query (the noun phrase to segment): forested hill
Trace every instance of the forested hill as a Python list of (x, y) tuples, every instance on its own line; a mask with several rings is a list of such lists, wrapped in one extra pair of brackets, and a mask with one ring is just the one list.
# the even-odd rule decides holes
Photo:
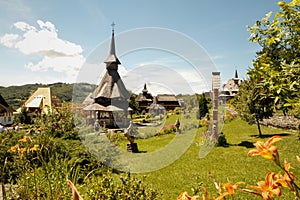
[[(61, 102), (68, 102), (72, 101), (72, 99), (74, 84), (62, 83), (55, 83), (51, 84), (29, 84), (18, 86), (12, 86), (6, 87), (0, 86), (0, 93), (6, 101), (12, 108), (16, 109), (20, 107), (28, 98), (30, 95), (40, 87), (50, 87), (52, 90), (53, 94), (59, 98)], [(95, 85), (90, 84), (86, 83), (76, 83), (76, 93), (73, 94), (77, 96), (76, 97), (77, 102), (82, 102), (88, 94), (94, 90), (95, 86)]]

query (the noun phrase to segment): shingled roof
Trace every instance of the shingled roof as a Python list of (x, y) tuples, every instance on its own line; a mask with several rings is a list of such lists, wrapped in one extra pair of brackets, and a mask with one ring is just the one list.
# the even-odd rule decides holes
[(111, 98), (122, 98), (127, 99), (131, 96), (130, 95), (125, 86), (117, 70), (109, 69), (108, 69), (105, 74), (100, 83), (94, 91), (91, 97), (95, 99), (101, 97), (113, 99)]
[(10, 107), (0, 93), (0, 113), (9, 112), (15, 112), (13, 111), (15, 110)]
[(107, 57), (104, 62), (106, 65), (106, 72), (102, 79), (100, 83), (97, 87), (92, 94), (92, 98), (94, 99), (101, 98), (106, 98), (111, 99), (116, 98), (129, 99), (130, 95), (125, 86), (118, 72), (118, 64), (120, 64), (120, 62), (116, 55), (115, 48), (114, 34), (114, 30), (113, 29), (112, 34), (112, 35), (109, 54)]
[(147, 88), (146, 84), (144, 84), (144, 90), (143, 88), (142, 93), (138, 93), (140, 94), (136, 97), (136, 101), (146, 101), (153, 102), (153, 97), (150, 92), (149, 94)]

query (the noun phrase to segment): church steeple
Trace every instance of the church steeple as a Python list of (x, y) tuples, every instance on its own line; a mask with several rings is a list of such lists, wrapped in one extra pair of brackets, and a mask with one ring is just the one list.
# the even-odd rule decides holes
[(143, 94), (147, 94), (148, 92), (146, 85), (146, 82), (144, 85), (144, 89), (142, 90)]
[(239, 84), (238, 83), (240, 79), (238, 77), (238, 73), (236, 69), (235, 71), (235, 75), (233, 79), (233, 82), (234, 80), (235, 84)]
[(110, 49), (109, 54), (105, 60), (104, 59), (104, 63), (106, 63), (106, 68), (109, 69), (113, 69), (117, 70), (118, 68), (118, 64), (121, 64), (119, 60), (116, 55), (115, 46), (114, 32), (114, 28), (115, 24), (113, 22), (112, 25), (112, 36), (110, 45)]
[(235, 70), (235, 74), (234, 78), (237, 79), (238, 79), (238, 75), (237, 70)]

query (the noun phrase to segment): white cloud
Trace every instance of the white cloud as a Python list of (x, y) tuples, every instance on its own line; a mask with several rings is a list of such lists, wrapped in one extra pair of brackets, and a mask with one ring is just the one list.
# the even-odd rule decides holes
[(18, 29), (19, 29), (23, 31), (36, 31), (36, 28), (34, 26), (30, 26), (30, 25), (24, 22), (17, 22), (13, 25)]
[(83, 63), (85, 59), (82, 55), (77, 55), (79, 56), (69, 57), (64, 56), (58, 57), (52, 57), (44, 56), (42, 60), (36, 64), (34, 64), (31, 62), (25, 65), (25, 67), (32, 70), (33, 71), (46, 71), (50, 68), (57, 72), (60, 72), (73, 76), (77, 75), (77, 71), (81, 68), (80, 63)]
[(19, 37), (19, 35), (15, 34), (6, 34), (2, 37), (1, 38), (0, 43), (7, 47), (12, 48), (13, 48), (15, 44)]
[(58, 37), (57, 30), (54, 24), (48, 21), (44, 22), (40, 20), (37, 20), (38, 27), (33, 26), (28, 24), (24, 22), (16, 22), (14, 25), (15, 28), (23, 32), (23, 34), (6, 34), (0, 38), (0, 44), (10, 48), (14, 48), (16, 49), (25, 55), (37, 55), (42, 56), (41, 60), (36, 63), (30, 62), (25, 65), (25, 67), (30, 69), (33, 71), (48, 71), (50, 68), (54, 71), (64, 73), (69, 76), (74, 76), (84, 62), (86, 60), (82, 54), (83, 50), (81, 46)]

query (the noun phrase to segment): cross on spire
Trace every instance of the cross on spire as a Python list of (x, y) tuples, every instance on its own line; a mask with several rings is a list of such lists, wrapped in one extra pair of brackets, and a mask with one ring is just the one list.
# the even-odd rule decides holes
[(111, 25), (112, 27), (112, 32), (114, 32), (114, 28), (116, 24), (115, 24), (113, 21)]

